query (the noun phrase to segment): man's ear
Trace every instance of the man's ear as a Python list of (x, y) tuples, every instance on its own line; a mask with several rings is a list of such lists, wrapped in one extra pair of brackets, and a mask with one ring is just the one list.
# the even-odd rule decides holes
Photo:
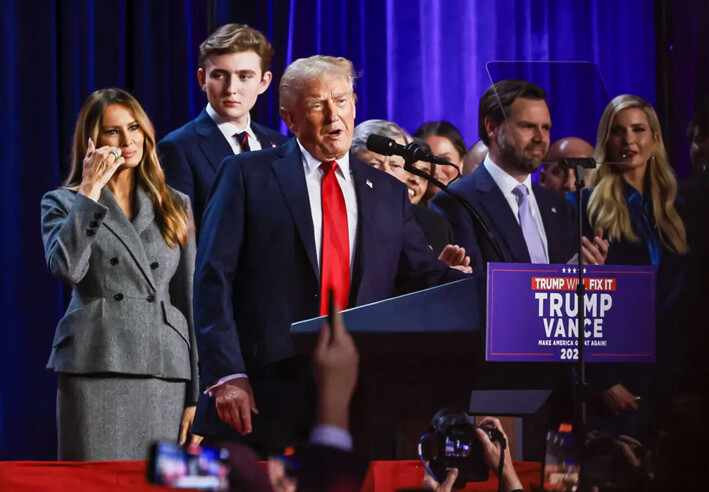
[(269, 87), (272, 80), (272, 72), (268, 71), (267, 71), (263, 73), (260, 83), (258, 93), (260, 95), (264, 93), (268, 88)]
[(353, 118), (357, 119), (356, 118), (356, 107), (357, 99), (357, 94), (353, 92)]
[(280, 115), (283, 120), (284, 121), (291, 132), (295, 133), (294, 129), (295, 123), (293, 116), (293, 114), (289, 112), (284, 109), (280, 109)]
[(539, 174), (539, 184), (542, 185), (545, 183), (546, 179), (546, 172), (544, 167), (542, 167)]
[(486, 133), (490, 142), (496, 141), (497, 137), (497, 132), (500, 126), (496, 123), (488, 116), (486, 116), (483, 121), (485, 127)]
[(206, 81), (206, 74), (203, 68), (198, 68), (197, 75), (198, 80), (200, 87), (203, 92), (207, 89), (205, 89)]

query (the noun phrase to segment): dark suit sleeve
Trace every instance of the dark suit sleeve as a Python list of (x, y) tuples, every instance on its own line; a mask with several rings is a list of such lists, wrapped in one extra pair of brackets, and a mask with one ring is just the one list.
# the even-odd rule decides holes
[[(190, 348), (191, 380), (188, 385), (186, 399), (186, 405), (195, 405), (199, 395), (198, 364), (197, 345), (195, 332), (192, 300), (193, 296), (193, 283), (196, 251), (194, 225), (189, 198), (185, 197), (185, 203), (188, 212), (190, 232), (187, 245), (182, 249), (177, 269), (170, 282), (169, 288), (171, 303), (182, 312), (187, 322), (189, 332)], [(181, 199), (175, 195), (175, 199)]]
[(401, 203), (403, 222), (403, 240), (395, 284), (398, 291), (403, 292), (411, 292), (465, 278), (465, 274), (455, 269), (447, 267), (444, 263), (437, 259), (427, 242), (421, 228), (415, 220), (411, 212), (411, 206), (405, 187), (402, 187), (402, 194)]
[(195, 273), (195, 289), (194, 296), (195, 322), (203, 384), (209, 384), (226, 375), (247, 372), (241, 351), (238, 329), (234, 316), (233, 293), (238, 262), (244, 236), (245, 216), (245, 187), (242, 172), (237, 156), (226, 159), (218, 171), (202, 221)]
[(453, 236), (453, 243), (465, 248), (466, 253), (471, 259), (471, 263), (474, 273), (480, 273), (484, 272), (485, 268), (480, 251), (480, 246), (474, 228), (473, 220), (469, 212), (465, 209), (451, 197), (442, 192), (435, 195), (430, 205), (431, 210), (441, 215), (447, 220), (451, 227)]
[(195, 202), (194, 175), (191, 167), (183, 152), (178, 147), (175, 143), (169, 140), (162, 140), (158, 145), (157, 149), (159, 154), (160, 162), (165, 174), (166, 184), (179, 191), (187, 195), (193, 204)]

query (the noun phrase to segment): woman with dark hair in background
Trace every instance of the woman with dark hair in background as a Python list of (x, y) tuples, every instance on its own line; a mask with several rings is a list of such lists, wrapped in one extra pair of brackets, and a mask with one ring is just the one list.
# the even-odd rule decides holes
[[(688, 250), (685, 226), (676, 207), (683, 202), (677, 195), (677, 181), (668, 160), (657, 115), (653, 107), (646, 101), (634, 95), (620, 95), (613, 99), (605, 109), (599, 124), (595, 152), (597, 166), (591, 177), (592, 191), (584, 190), (587, 204), (588, 230), (603, 233), (609, 242), (606, 265), (653, 265), (658, 268), (656, 298), (656, 376), (659, 382), (672, 380), (677, 370), (676, 363), (681, 357), (677, 319), (679, 308), (680, 293), (684, 280), (686, 254)], [(656, 410), (653, 403), (659, 395), (651, 383), (651, 371), (643, 364), (594, 368), (599, 375), (598, 384), (606, 389), (601, 398), (610, 417), (606, 422), (616, 421), (609, 430), (627, 432), (628, 425), (637, 429), (640, 437), (644, 434), (647, 420), (631, 416), (639, 409), (649, 412)], [(645, 402), (651, 391), (654, 395), (650, 402)]]
[[(416, 130), (412, 137), (423, 139), (431, 147), (433, 154), (450, 161), (455, 166), (435, 166), (435, 178), (447, 185), (459, 178), (461, 174), (467, 147), (458, 129), (447, 121), (435, 121), (425, 123)], [(440, 189), (429, 182), (422, 201), (427, 204)]]
[(52, 274), (72, 285), (72, 296), (66, 313), (57, 326), (48, 367), (58, 374), (57, 416), (59, 460), (145, 460), (149, 442), (158, 439), (185, 441), (193, 419), (198, 390), (196, 349), (192, 312), (192, 285), (195, 255), (194, 229), (188, 197), (166, 187), (156, 152), (153, 126), (139, 103), (124, 90), (112, 88), (91, 93), (79, 113), (73, 140), (71, 173), (63, 186), (43, 196), (41, 225), (47, 264)]

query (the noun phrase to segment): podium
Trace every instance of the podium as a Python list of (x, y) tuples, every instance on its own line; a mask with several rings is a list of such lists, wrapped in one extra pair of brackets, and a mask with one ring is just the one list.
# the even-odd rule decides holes
[[(418, 438), (427, 431), (434, 414), (444, 406), (468, 410), (472, 389), (552, 389), (560, 376), (565, 373), (564, 364), (518, 363), (485, 363), (486, 279), (474, 277), (448, 284), (342, 311), (347, 330), (352, 334), (360, 354), (360, 375), (352, 406), (351, 429), (357, 451), (372, 459), (416, 459)], [(325, 322), (325, 316), (292, 324), (291, 330), (297, 350), (304, 354), (312, 353), (320, 326)]]
[[(351, 429), (357, 451), (372, 459), (415, 459), (418, 437), (426, 432), (432, 416), (442, 407), (453, 406), (466, 409), (476, 362), (483, 356), (485, 279), (470, 278), (448, 284), (342, 311), (347, 330), (352, 334), (360, 354), (360, 374), (352, 406)], [(321, 317), (292, 324), (291, 330), (297, 350), (301, 353), (310, 354), (316, 343), (317, 333), (326, 317)]]
[[(373, 459), (412, 459), (415, 454), (417, 440), (426, 430), (432, 416), (442, 407), (455, 407), (479, 414), (518, 416), (524, 419), (523, 459), (541, 459), (543, 441), (549, 422), (572, 421), (570, 373), (573, 360), (564, 361), (573, 333), (558, 334), (560, 324), (569, 320), (555, 318), (554, 328), (547, 318), (550, 307), (547, 297), (570, 291), (574, 272), (566, 265), (490, 264), (487, 279), (475, 277), (343, 311), (345, 325), (354, 338), (361, 356), (359, 385), (353, 403), (352, 429), (357, 449)], [(595, 336), (600, 326), (602, 338), (588, 341), (590, 362), (652, 362), (654, 358), (654, 317), (645, 307), (654, 304), (655, 271), (652, 267), (588, 266), (589, 297), (597, 293), (608, 301), (588, 304), (592, 315), (604, 322), (587, 327)], [(311, 354), (319, 327), (325, 321), (323, 317), (292, 324), (291, 329), (298, 351)], [(600, 372), (615, 372), (615, 366), (601, 365)], [(564, 391), (550, 392), (565, 380)]]

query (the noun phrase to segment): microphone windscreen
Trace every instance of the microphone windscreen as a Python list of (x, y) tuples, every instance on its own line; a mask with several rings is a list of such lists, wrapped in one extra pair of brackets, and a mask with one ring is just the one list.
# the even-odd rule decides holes
[(373, 152), (384, 155), (392, 155), (394, 149), (397, 144), (394, 140), (380, 135), (375, 134), (371, 134), (368, 138), (366, 143), (367, 149)]

